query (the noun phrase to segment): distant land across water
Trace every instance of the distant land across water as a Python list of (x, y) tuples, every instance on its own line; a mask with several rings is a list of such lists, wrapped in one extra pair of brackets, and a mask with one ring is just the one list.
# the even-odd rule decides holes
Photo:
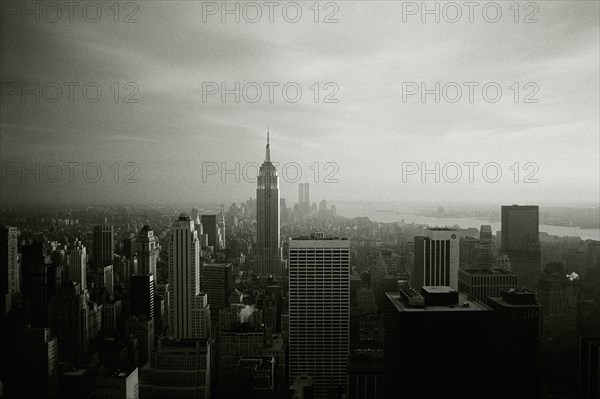
[[(350, 218), (361, 217), (365, 216), (374, 221), (388, 223), (399, 222), (403, 221), (408, 224), (412, 223), (433, 226), (458, 226), (463, 229), (472, 228), (479, 229), (481, 225), (491, 225), (494, 234), (501, 229), (501, 224), (498, 218), (491, 219), (487, 218), (435, 217), (422, 215), (421, 212), (424, 208), (404, 208), (400, 209), (383, 204), (382, 205), (374, 204), (367, 205), (363, 204), (355, 204), (348, 202), (336, 204), (337, 213), (342, 216)], [(600, 228), (596, 229), (582, 229), (578, 227), (558, 226), (544, 225), (540, 223), (540, 232), (544, 232), (550, 235), (562, 237), (579, 237), (583, 240), (600, 240)]]

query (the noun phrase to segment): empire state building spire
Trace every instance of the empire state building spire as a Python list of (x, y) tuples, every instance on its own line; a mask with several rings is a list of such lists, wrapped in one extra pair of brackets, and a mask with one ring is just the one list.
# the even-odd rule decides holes
[(265, 162), (271, 162), (270, 155), (269, 138), (269, 128), (267, 131), (267, 136), (266, 153)]

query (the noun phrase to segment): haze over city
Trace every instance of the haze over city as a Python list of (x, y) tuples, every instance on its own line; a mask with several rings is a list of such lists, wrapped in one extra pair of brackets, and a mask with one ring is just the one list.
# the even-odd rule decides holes
[[(119, 20), (132, 19), (135, 23), (114, 23), (112, 11), (106, 9), (97, 23), (89, 23), (77, 9), (70, 22), (66, 10), (58, 22), (49, 23), (43, 14), (38, 23), (31, 14), (23, 23), (18, 12), (3, 9), (1, 62), (2, 92), (0, 152), (3, 168), (1, 199), (5, 204), (86, 203), (149, 203), (244, 200), (252, 196), (255, 181), (244, 181), (243, 166), (261, 160), (267, 127), (271, 130), (272, 158), (280, 164), (282, 198), (296, 196), (295, 165), (284, 174), (281, 166), (296, 162), (303, 174), (299, 182), (310, 182), (316, 199), (398, 203), (430, 201), (433, 206), (449, 203), (534, 203), (542, 205), (598, 206), (599, 196), (599, 59), (598, 2), (543, 2), (532, 18), (536, 23), (523, 23), (532, 10), (522, 9), (517, 19), (507, 3), (499, 22), (489, 23), (477, 8), (470, 24), (466, 7), (456, 24), (430, 16), (422, 24), (420, 12), (411, 14), (389, 2), (340, 2), (326, 8), (321, 3), (318, 16), (306, 4), (300, 19), (292, 24), (278, 7), (269, 22), (268, 7), (261, 6), (262, 17), (254, 24), (255, 9), (239, 15), (222, 15), (221, 3), (167, 2), (140, 2), (137, 9), (120, 7)], [(437, 161), (441, 169), (453, 161), (461, 166), (462, 178), (455, 184), (429, 174), (422, 183), (421, 167), (432, 169)], [(96, 184), (85, 181), (79, 165), (72, 183), (66, 163), (99, 163), (103, 175)], [(55, 162), (62, 165), (62, 175), (54, 184), (34, 175), (24, 176), (24, 170)], [(441, 87), (453, 81), (463, 89), (460, 100), (452, 104), (454, 86), (436, 103), (433, 93), (421, 100), (421, 82), (431, 91), (438, 81)], [(482, 166), (493, 161), (498, 164), (503, 177), (494, 184), (483, 179)], [(485, 101), (481, 87), (493, 81), (503, 90), (497, 102)], [(297, 102), (286, 101), (281, 88), (292, 81), (303, 91)], [(97, 103), (85, 100), (82, 88), (91, 81), (103, 92)], [(238, 82), (242, 90), (238, 104), (233, 93), (221, 99), (222, 82), (230, 91)], [(50, 81), (62, 87), (62, 97), (53, 103), (54, 89), (42, 90)], [(34, 88), (37, 81), (41, 85), (39, 102), (22, 91)], [(244, 85), (254, 82), (262, 89), (262, 97), (254, 103), (255, 85), (243, 92)], [(417, 173), (401, 176), (407, 162), (419, 166)], [(202, 176), (205, 164), (218, 165), (218, 173)], [(478, 162), (472, 183), (468, 179), (468, 162)], [(71, 103), (65, 82), (76, 82)], [(234, 170), (239, 162), (238, 178), (231, 174), (222, 177), (223, 169)], [(472, 103), (468, 98), (468, 82), (475, 82)], [(115, 162), (119, 164), (119, 184), (113, 182)], [(272, 103), (265, 83), (274, 82)], [(515, 102), (515, 83), (519, 84), (519, 100)], [(449, 168), (446, 177), (454, 178), (456, 170)], [(125, 176), (133, 176), (132, 183), (122, 183)], [(515, 184), (514, 163), (520, 173)], [(256, 167), (244, 171), (255, 177)], [(322, 182), (328, 175), (338, 182)], [(417, 86), (418, 94), (406, 95)]]

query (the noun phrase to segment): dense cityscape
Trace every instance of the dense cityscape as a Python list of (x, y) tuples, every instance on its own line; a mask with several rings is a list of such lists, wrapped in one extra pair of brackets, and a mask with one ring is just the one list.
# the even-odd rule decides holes
[(0, 376), (2, 397), (29, 398), (427, 398), (455, 397), (470, 398), (598, 398), (600, 342), (600, 241), (540, 234), (538, 205), (501, 206), (501, 232), (482, 224), (480, 229), (375, 222), (366, 217), (348, 218), (336, 215), (336, 207), (323, 200), (311, 203), (309, 183), (298, 184), (299, 201), (292, 206), (280, 196), (278, 175), (267, 141), (265, 158), (257, 180), (256, 196), (243, 203), (189, 209), (176, 207), (93, 206), (35, 210), (25, 213), (17, 207), (1, 208), (0, 253), (2, 324)]
[(355, 0), (332, 1), (0, 0), (0, 399), (600, 399), (600, 0), (453, 1)]

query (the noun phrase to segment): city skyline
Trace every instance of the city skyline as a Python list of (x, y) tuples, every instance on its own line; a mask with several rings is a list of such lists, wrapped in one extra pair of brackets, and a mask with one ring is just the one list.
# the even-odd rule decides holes
[(600, 378), (600, 1), (363, 1), (85, 1), (1, 0), (0, 5), (0, 369), (0, 398), (212, 399), (439, 399), (599, 399)]

